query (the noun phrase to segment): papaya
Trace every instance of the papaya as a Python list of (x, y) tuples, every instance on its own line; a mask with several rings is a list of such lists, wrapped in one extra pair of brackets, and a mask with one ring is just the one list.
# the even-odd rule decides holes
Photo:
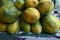
[[(59, 23), (60, 25), (60, 20), (59, 19)], [(59, 27), (59, 32), (60, 30), (60, 26)]]
[(42, 31), (42, 27), (40, 23), (40, 21), (35, 22), (33, 25), (32, 23), (31, 29), (34, 34), (40, 34)]
[(50, 0), (40, 0), (37, 6), (36, 7), (39, 11), (41, 14), (41, 16), (45, 16), (49, 13), (54, 9), (54, 3)]
[(35, 7), (38, 3), (38, 0), (26, 0), (25, 3), (25, 7), (27, 8), (31, 7)]
[(21, 10), (22, 9), (24, 4), (24, 0), (16, 0), (15, 5), (18, 10)]
[(6, 32), (7, 24), (0, 21), (0, 32)]
[(19, 21), (15, 21), (15, 22), (8, 25), (7, 28), (7, 33), (11, 34), (15, 34), (20, 31)]
[(6, 4), (14, 5), (14, 4), (13, 0), (0, 0), (0, 7)]
[(31, 25), (27, 23), (22, 19), (20, 21), (20, 26), (23, 32), (24, 31), (25, 33), (29, 33), (31, 29)]
[(23, 19), (28, 23), (34, 23), (38, 20), (40, 19), (40, 14), (38, 10), (34, 8), (27, 8), (23, 13)]
[[(12, 23), (16, 21), (21, 13), (21, 12), (17, 10), (15, 6), (6, 4), (0, 8), (0, 20), (3, 22), (8, 23)], [(9, 4), (10, 4), (10, 3), (9, 2)]]
[(41, 23), (43, 27), (44, 31), (46, 31), (48, 33), (54, 34), (58, 32), (59, 30), (59, 25), (60, 27), (59, 21), (57, 17), (51, 14), (48, 14), (48, 15), (44, 17), (41, 19)]

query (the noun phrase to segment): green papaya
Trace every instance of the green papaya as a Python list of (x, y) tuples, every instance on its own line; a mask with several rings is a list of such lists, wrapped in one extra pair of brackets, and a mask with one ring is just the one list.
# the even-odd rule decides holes
[(59, 21), (57, 17), (51, 14), (48, 14), (48, 15), (44, 17), (41, 19), (41, 23), (43, 27), (44, 31), (47, 31), (45, 32), (53, 34), (58, 32), (59, 31), (59, 27), (60, 25)]
[(26, 23), (23, 19), (21, 21), (20, 19), (20, 24), (21, 28), (25, 33), (29, 33), (31, 29), (31, 28), (30, 24)]
[(42, 27), (40, 23), (40, 21), (38, 21), (33, 24), (32, 25), (32, 32), (36, 34), (40, 34), (42, 31)]
[(0, 32), (6, 32), (7, 24), (6, 24), (2, 22), (0, 22)]
[(17, 34), (15, 33), (19, 32), (20, 28), (19, 23), (19, 21), (15, 21), (14, 23), (9, 24), (7, 28), (7, 32), (10, 34)]
[(0, 0), (0, 7), (6, 4), (14, 5), (14, 4), (13, 0)]
[(15, 5), (17, 9), (21, 10), (24, 4), (24, 0), (16, 0)]
[(7, 4), (3, 6), (0, 8), (0, 20), (6, 23), (12, 23), (16, 21), (21, 13), (19, 13), (21, 12), (17, 10), (15, 6), (11, 5), (7, 5)]

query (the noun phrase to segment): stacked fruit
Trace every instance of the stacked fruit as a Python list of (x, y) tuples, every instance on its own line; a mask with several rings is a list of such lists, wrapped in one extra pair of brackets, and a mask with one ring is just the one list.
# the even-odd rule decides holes
[[(45, 31), (48, 33), (52, 33), (53, 34), (58, 32), (60, 24), (59, 26), (59, 22), (60, 23), (58, 19), (57, 20), (57, 16), (56, 18), (55, 16), (51, 14), (51, 12), (54, 8), (54, 5), (52, 1), (50, 0), (40, 0), (38, 3), (38, 0), (17, 0), (14, 2), (11, 1), (13, 0), (0, 0), (0, 32), (6, 32), (10, 34), (15, 34), (20, 31), (22, 30), (22, 31), (26, 33), (30, 33), (31, 32), (35, 34), (39, 34), (44, 30)], [(43, 30), (42, 30), (42, 29), (43, 29)]]

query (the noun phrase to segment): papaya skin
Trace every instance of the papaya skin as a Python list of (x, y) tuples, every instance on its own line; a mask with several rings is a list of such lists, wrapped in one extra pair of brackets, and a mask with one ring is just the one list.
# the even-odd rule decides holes
[(0, 22), (0, 32), (6, 32), (7, 24), (2, 22)]
[(14, 4), (18, 10), (21, 10), (22, 9), (24, 4), (24, 0), (16, 0), (15, 4)]
[(3, 6), (0, 8), (0, 20), (6, 23), (12, 23), (16, 21), (20, 15), (21, 14), (20, 11), (17, 10), (13, 5), (9, 5), (9, 7), (7, 4)]
[(48, 1), (44, 0), (46, 1), (41, 0), (36, 7), (39, 11), (41, 14), (41, 16), (45, 16), (52, 11), (53, 11), (54, 7), (54, 3), (52, 1)]
[(21, 18), (20, 23), (21, 29), (26, 33), (30, 33), (31, 27), (32, 26), (28, 23), (27, 23), (22, 19)]
[(24, 5), (25, 5), (26, 8), (35, 7), (36, 7), (37, 3), (38, 5), (38, 0), (26, 0)]
[(31, 28), (32, 26), (32, 32), (35, 34), (40, 34), (42, 31), (42, 27), (40, 23), (40, 21), (35, 22), (34, 24), (32, 24)]
[(28, 23), (34, 23), (38, 20), (40, 19), (40, 14), (38, 10), (34, 8), (30, 8), (26, 9), (23, 13), (23, 19)]
[(11, 34), (15, 34), (20, 31), (20, 28), (19, 23), (20, 22), (16, 21), (15, 22), (8, 25), (7, 29), (7, 33)]
[(44, 31), (46, 31), (48, 33), (54, 34), (58, 32), (59, 30), (59, 25), (60, 27), (59, 20), (58, 21), (57, 17), (53, 16), (55, 15), (49, 14), (46, 16), (42, 19), (41, 18), (41, 23), (43, 27)]

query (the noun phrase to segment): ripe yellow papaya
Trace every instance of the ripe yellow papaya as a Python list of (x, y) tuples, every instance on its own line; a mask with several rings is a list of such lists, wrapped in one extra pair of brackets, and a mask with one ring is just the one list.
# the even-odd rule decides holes
[(50, 0), (40, 0), (40, 1), (36, 7), (39, 11), (41, 14), (41, 16), (44, 16), (51, 12), (54, 8), (54, 3)]
[(38, 5), (38, 0), (26, 0), (24, 5), (25, 5), (26, 8), (35, 7), (36, 7), (37, 3)]
[(40, 14), (38, 10), (34, 8), (27, 8), (23, 13), (23, 19), (28, 23), (34, 23), (38, 20), (40, 19)]

